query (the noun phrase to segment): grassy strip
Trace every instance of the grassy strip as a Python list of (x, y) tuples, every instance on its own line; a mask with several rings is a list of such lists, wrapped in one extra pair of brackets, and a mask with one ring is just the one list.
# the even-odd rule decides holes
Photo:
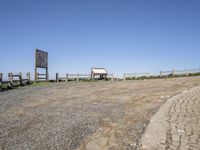
[[(5, 91), (11, 89), (15, 89), (19, 87), (21, 87), (19, 85), (11, 86), (7, 85), (9, 84), (4, 83), (2, 84), (0, 84), (0, 91)], [(37, 83), (31, 82), (28, 83), (21, 86), (24, 86), (42, 86), (51, 84), (51, 82), (39, 82)]]
[(6, 84), (0, 84), (0, 91), (5, 91), (11, 89), (12, 89), (14, 88)]
[(7, 85), (3, 84), (0, 84), (0, 89), (7, 89)]
[[(200, 76), (200, 72), (198, 73), (189, 73), (188, 76), (184, 75), (177, 75), (173, 76), (173, 74), (168, 74), (170, 75), (160, 77), (159, 75), (155, 76), (141, 76), (136, 78), (134, 77), (127, 77), (126, 80), (138, 80), (153, 79), (161, 79), (174, 78), (185, 77)], [(43, 86), (55, 83), (55, 81), (52, 81), (48, 82), (45, 81), (41, 82), (36, 82), (38, 83), (31, 82), (28, 84), (26, 85), (33, 86)], [(3, 91), (15, 88), (17, 87), (11, 87), (7, 84), (0, 84), (0, 91)], [(80, 82), (97, 82), (101, 80), (95, 79), (96, 80), (84, 79), (79, 79)], [(76, 79), (72, 80), (67, 81), (69, 82), (76, 82)], [(118, 80), (120, 81), (124, 79), (119, 79), (115, 78), (114, 80)], [(107, 80), (106, 78), (106, 81), (110, 81), (111, 79), (112, 78), (108, 78)], [(66, 81), (61, 81), (64, 82)]]
[(159, 79), (174, 78), (185, 77), (196, 76), (200, 76), (200, 73), (189, 73), (188, 76), (184, 75), (185, 74), (181, 75), (177, 75), (173, 76), (173, 74), (170, 74), (166, 76), (162, 76), (162, 77), (158, 75), (159, 76), (148, 76), (150, 77), (146, 76), (142, 76), (135, 78), (136, 77), (126, 78), (126, 80), (137, 80), (152, 79)]
[(31, 85), (30, 83), (30, 86), (43, 86), (51, 84), (52, 84), (54, 83), (50, 82), (42, 81), (44, 82), (40, 82), (34, 83), (34, 81)]

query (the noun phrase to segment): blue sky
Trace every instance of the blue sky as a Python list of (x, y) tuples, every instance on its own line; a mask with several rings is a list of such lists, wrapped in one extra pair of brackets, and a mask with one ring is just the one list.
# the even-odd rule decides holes
[(9, 72), (34, 72), (34, 49), (38, 48), (49, 52), (49, 72), (52, 78), (56, 72), (61, 74), (68, 73), (89, 73), (91, 67), (105, 67), (109, 72), (119, 76), (126, 72), (144, 72), (149, 71), (153, 73), (159, 73), (159, 70), (194, 68), (200, 68), (199, 58), (200, 54), (200, 0), (70, 0), (0, 0), (0, 53), (1, 57), (0, 62), (0, 72), (6, 73)]

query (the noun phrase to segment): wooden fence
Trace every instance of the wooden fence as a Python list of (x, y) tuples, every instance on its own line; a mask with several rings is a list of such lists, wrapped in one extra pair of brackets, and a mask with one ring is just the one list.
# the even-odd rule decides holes
[[(91, 74), (78, 74), (80, 73), (74, 74), (68, 74), (68, 73), (64, 76), (66, 77), (60, 77), (58, 73), (56, 73), (56, 82), (63, 81), (68, 82), (69, 81), (73, 81), (88, 80), (93, 80), (91, 78)], [(107, 77), (109, 79), (112, 81), (114, 80), (113, 74), (108, 74)]]
[(56, 73), (56, 82), (62, 81), (66, 81), (67, 82), (72, 80), (79, 81), (82, 79), (86, 79), (90, 80), (91, 77), (90, 74), (78, 74), (80, 73), (74, 74), (69, 74), (67, 73), (65, 77), (60, 77), (58, 73)]
[(8, 79), (7, 81), (3, 80), (3, 73), (0, 73), (0, 84), (8, 84), (10, 87), (21, 86), (25, 84), (29, 84), (30, 82), (30, 73), (27, 73), (26, 75), (26, 79), (23, 79), (22, 77), (22, 73), (15, 74), (11, 73), (8, 73)]
[(160, 71), (160, 77), (167, 76), (178, 76), (182, 75), (189, 76), (189, 74), (191, 74), (200, 73), (200, 68), (198, 69), (191, 69), (187, 70), (189, 69), (181, 70), (174, 70), (174, 69), (170, 71)]
[[(123, 77), (123, 80), (131, 79), (135, 78), (134, 79), (154, 78), (158, 78), (174, 76), (185, 76), (200, 75), (200, 68), (196, 69), (190, 69), (178, 70), (164, 71), (160, 71), (160, 74), (158, 75), (150, 75), (150, 73), (149, 72), (141, 73), (125, 73)], [(30, 77), (30, 73), (27, 73), (26, 75), (26, 79), (23, 79), (22, 77), (22, 73), (15, 74), (11, 73), (8, 73), (8, 79), (7, 81), (3, 80), (3, 73), (0, 73), (0, 85), (5, 84), (6, 84), (12, 87), (17, 86), (19, 86), (30, 83), (31, 81)], [(64, 81), (66, 82), (71, 81), (90, 80), (91, 80), (91, 74), (78, 74), (80, 73), (74, 74), (69, 74), (67, 73), (66, 75), (61, 77), (57, 72), (56, 74), (56, 80), (51, 80), (55, 82)], [(37, 80), (42, 79), (46, 79), (46, 74), (37, 74)], [(115, 79), (113, 75), (114, 74), (108, 74), (107, 77), (108, 80), (114, 81)]]
[(140, 77), (149, 77), (150, 76), (149, 72), (144, 72), (146, 73), (124, 73), (123, 78), (123, 80), (126, 80), (128, 78), (132, 78), (136, 79)]
[(180, 76), (189, 76), (193, 75), (197, 73), (200, 73), (200, 68), (198, 69), (191, 69), (179, 70), (175, 70), (173, 69), (169, 71), (160, 71), (160, 75), (150, 75), (149, 72), (141, 73), (125, 73), (123, 77), (123, 80), (125, 80), (129, 78), (130, 80), (130, 78), (133, 79), (133, 78), (136, 79), (143, 77), (147, 78), (151, 78), (168, 77), (173, 76), (171, 77)]
[(114, 75), (112, 74), (108, 74), (107, 77), (109, 79), (112, 81), (114, 81)]

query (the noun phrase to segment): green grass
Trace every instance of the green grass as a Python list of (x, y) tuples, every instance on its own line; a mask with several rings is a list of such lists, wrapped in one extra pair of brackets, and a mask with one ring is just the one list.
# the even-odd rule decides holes
[(12, 89), (12, 87), (11, 87), (6, 84), (0, 84), (0, 90), (5, 90)]
[(200, 76), (200, 72), (198, 73), (189, 73), (189, 76)]
[(80, 79), (80, 81), (85, 82), (96, 82), (97, 80), (85, 79)]
[(34, 81), (31, 85), (30, 83), (30, 86), (43, 86), (48, 85), (53, 83), (51, 82), (41, 81), (43, 82), (38, 82), (34, 83)]
[[(155, 76), (148, 76), (150, 77), (146, 76), (141, 76), (136, 78), (134, 77), (127, 77), (126, 80), (137, 80), (152, 79), (161, 79), (172, 78), (176, 78), (185, 77), (187, 76), (183, 74), (181, 75), (177, 75), (173, 76), (173, 74), (171, 74), (164, 76), (160, 77), (159, 75)], [(200, 76), (200, 72), (198, 73), (190, 73), (189, 72), (188, 77), (191, 76)]]
[(5, 85), (0, 84), (0, 89), (8, 88), (5, 86)]

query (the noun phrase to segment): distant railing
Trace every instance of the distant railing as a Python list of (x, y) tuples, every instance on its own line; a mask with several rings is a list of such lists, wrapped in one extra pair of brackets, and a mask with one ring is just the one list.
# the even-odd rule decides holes
[(124, 73), (123, 80), (132, 79), (151, 79), (155, 78), (153, 79), (157, 78), (168, 77), (189, 76), (200, 75), (200, 68), (198, 69), (192, 69), (176, 70), (173, 69), (169, 71), (160, 71), (160, 74), (158, 75), (152, 75), (148, 72), (142, 73)]
[(128, 78), (132, 78), (136, 79), (140, 77), (149, 77), (150, 76), (149, 72), (144, 72), (146, 73), (124, 73), (123, 80), (126, 80)]
[[(123, 80), (132, 79), (150, 79), (170, 77), (192, 76), (200, 76), (200, 68), (196, 69), (192, 69), (176, 70), (164, 71), (160, 71), (160, 74), (154, 75), (150, 74), (149, 72), (139, 73), (124, 73)], [(12, 87), (19, 86), (23, 85), (28, 84), (31, 82), (30, 76), (30, 72), (26, 74), (26, 79), (23, 79), (22, 77), (22, 73), (15, 74), (11, 73), (8, 73), (8, 80), (4, 80), (3, 77), (3, 73), (0, 73), (0, 90), (2, 87), (2, 85), (8, 85), (8, 87)], [(55, 82), (66, 81), (64, 82), (72, 81), (76, 81), (85, 80), (89, 81), (93, 79), (91, 79), (91, 74), (82, 74), (78, 73), (74, 74), (70, 74), (68, 73), (64, 75), (66, 76), (59, 76), (58, 72), (57, 74), (56, 72), (56, 79), (51, 80), (49, 81)], [(118, 80), (118, 78), (114, 78), (113, 74), (109, 74), (106, 76), (106, 80), (112, 80), (110, 81)], [(37, 79), (46, 79), (46, 74), (37, 74)]]
[[(68, 82), (69, 81), (73, 81), (88, 80), (93, 80), (91, 78), (91, 74), (78, 74), (80, 73), (74, 74), (69, 74), (67, 73), (65, 77), (62, 77), (58, 75), (60, 74), (56, 73), (56, 82), (63, 81)], [(108, 80), (109, 78), (112, 82), (114, 79), (113, 74), (108, 74), (107, 77)]]
[(112, 74), (108, 74), (107, 77), (107, 79), (111, 79), (109, 80), (114, 81), (114, 75)]
[(200, 68), (198, 69), (192, 69), (178, 70), (174, 70), (174, 69), (170, 71), (160, 71), (160, 77), (169, 76), (178, 76), (182, 75), (189, 76), (191, 74), (200, 73)]
[(68, 81), (74, 80), (78, 81), (82, 79), (86, 79), (90, 80), (91, 77), (90, 74), (78, 74), (80, 73), (74, 74), (69, 74), (67, 73), (65, 77), (60, 77), (58, 73), (56, 73), (56, 82), (63, 81), (69, 82)]

